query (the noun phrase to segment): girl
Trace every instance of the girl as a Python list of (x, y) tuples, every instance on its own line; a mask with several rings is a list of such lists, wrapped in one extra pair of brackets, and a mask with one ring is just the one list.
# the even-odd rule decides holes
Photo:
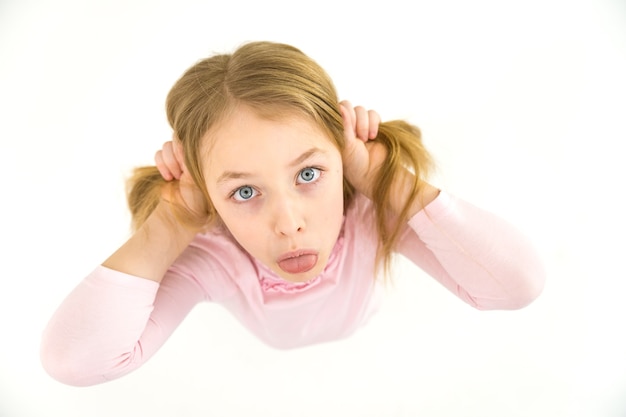
[(377, 113), (339, 101), (330, 78), (314, 61), (292, 46), (267, 42), (243, 44), (235, 53), (214, 56), (194, 64), (174, 85), (167, 98), (167, 116), (175, 134), (155, 156), (156, 166), (138, 168), (129, 182), (129, 205), (133, 216), (134, 234), (75, 288), (52, 317), (42, 337), (42, 360), (45, 368), (55, 379), (71, 385), (90, 385), (117, 378), (139, 367), (156, 352), (196, 303), (207, 301), (221, 303), (261, 340), (276, 348), (292, 348), (347, 337), (364, 323), (377, 306), (380, 273), (386, 272), (393, 252), (404, 255), (463, 300), (478, 309), (517, 309), (533, 301), (543, 288), (544, 272), (533, 247), (508, 223), (425, 182), (430, 162), (417, 128), (402, 121), (381, 122)]

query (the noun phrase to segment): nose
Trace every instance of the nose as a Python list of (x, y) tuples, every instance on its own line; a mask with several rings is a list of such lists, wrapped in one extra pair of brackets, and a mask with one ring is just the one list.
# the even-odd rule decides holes
[(299, 206), (298, 202), (295, 198), (284, 196), (282, 196), (276, 199), (272, 212), (272, 214), (274, 221), (274, 229), (276, 234), (282, 236), (292, 236), (305, 230), (305, 223), (303, 210)]

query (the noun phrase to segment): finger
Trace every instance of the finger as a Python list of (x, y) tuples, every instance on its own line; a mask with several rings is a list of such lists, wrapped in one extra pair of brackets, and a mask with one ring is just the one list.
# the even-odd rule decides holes
[(340, 103), (340, 106), (348, 117), (347, 119), (349, 122), (346, 126), (352, 127), (353, 131), (356, 125), (356, 119), (355, 115), (354, 108), (350, 102), (346, 100), (345, 100)]
[(155, 160), (156, 166), (161, 175), (166, 181), (170, 181), (174, 179), (174, 178), (167, 167), (164, 161), (163, 162), (162, 151), (160, 150), (158, 151), (157, 151), (154, 158)]
[(364, 142), (368, 141), (370, 129), (369, 116), (367, 111), (364, 107), (360, 106), (355, 106), (354, 110), (356, 117), (356, 123), (355, 130), (356, 136)]
[(368, 114), (369, 118), (369, 139), (373, 139), (376, 138), (381, 120), (380, 116), (377, 112), (373, 110), (369, 110)]
[(355, 138), (356, 115), (354, 115), (354, 111), (350, 103), (346, 101), (342, 101), (340, 104), (340, 112), (342, 116), (344, 128), (344, 135), (348, 141), (349, 141)]
[(184, 154), (182, 144), (180, 141), (174, 141), (173, 144), (174, 155), (180, 167), (182, 172), (186, 172), (186, 168), (184, 160)]
[(182, 173), (181, 165), (177, 159), (175, 153), (174, 146), (172, 141), (167, 141), (163, 146), (161, 155), (165, 164), (174, 178), (179, 179)]

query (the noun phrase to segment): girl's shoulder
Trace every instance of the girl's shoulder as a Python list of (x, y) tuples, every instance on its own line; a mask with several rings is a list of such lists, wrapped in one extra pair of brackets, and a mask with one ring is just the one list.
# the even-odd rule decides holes
[(238, 282), (242, 277), (256, 276), (257, 272), (251, 257), (238, 243), (226, 228), (222, 226), (216, 226), (205, 232), (198, 234), (169, 269), (180, 276), (191, 277), (200, 285), (212, 301), (218, 301), (227, 297), (237, 290)]
[(372, 217), (374, 214), (374, 210), (375, 210), (373, 202), (369, 198), (362, 194), (357, 192), (353, 197), (351, 201), (346, 208), (346, 217), (355, 217), (359, 218), (366, 217)]
[(212, 227), (204, 233), (198, 233), (189, 246), (190, 251), (198, 253), (205, 259), (214, 259), (224, 263), (229, 263), (235, 261), (239, 261), (243, 258), (248, 258), (249, 256), (246, 251), (242, 248), (226, 227), (218, 224)]

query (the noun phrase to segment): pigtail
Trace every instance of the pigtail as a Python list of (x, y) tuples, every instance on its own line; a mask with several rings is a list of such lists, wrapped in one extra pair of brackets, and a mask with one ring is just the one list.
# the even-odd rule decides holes
[[(426, 178), (433, 166), (432, 157), (422, 143), (420, 129), (402, 120), (381, 123), (376, 141), (384, 145), (388, 152), (387, 157), (380, 168), (373, 190), (376, 222), (376, 226), (380, 237), (376, 263), (384, 268), (385, 274), (390, 270), (391, 257), (401, 233), (404, 229), (409, 210)], [(407, 170), (413, 174), (411, 198), (406, 201), (400, 213), (392, 213), (389, 203), (394, 179), (403, 176)]]
[(167, 183), (163, 178), (156, 166), (142, 166), (134, 169), (126, 184), (127, 197), (127, 201), (131, 216), (131, 220), (132, 230), (135, 231), (144, 223), (157, 206), (161, 199), (163, 188)]

